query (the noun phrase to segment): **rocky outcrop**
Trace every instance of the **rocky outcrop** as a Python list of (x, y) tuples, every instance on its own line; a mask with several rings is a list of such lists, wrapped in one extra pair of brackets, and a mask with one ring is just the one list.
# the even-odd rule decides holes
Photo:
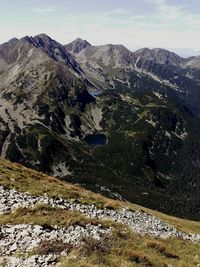
[(47, 204), (53, 207), (74, 211), (78, 211), (91, 218), (106, 219), (121, 223), (130, 227), (135, 232), (142, 235), (148, 234), (154, 236), (162, 238), (175, 237), (181, 238), (185, 240), (189, 240), (200, 243), (200, 234), (187, 234), (178, 230), (160, 219), (141, 211), (132, 211), (125, 208), (116, 210), (108, 209), (100, 209), (93, 205), (89, 205), (76, 203), (70, 203), (70, 201), (67, 201), (62, 198), (58, 199), (49, 198), (47, 195), (37, 197), (32, 195), (28, 193), (20, 193), (15, 190), (11, 190), (0, 187), (0, 209), (1, 213), (6, 213), (14, 210), (19, 207), (32, 207), (37, 204)]
[(39, 266), (48, 267), (53, 267), (58, 265), (57, 260), (57, 256), (52, 254), (48, 255), (35, 255), (28, 257), (23, 258), (12, 256), (10, 256), (0, 257), (0, 262), (1, 266), (10, 267), (41, 267)]
[[(111, 229), (103, 229), (100, 224), (96, 226), (89, 224), (84, 227), (80, 226), (71, 226), (68, 228), (45, 228), (39, 225), (33, 225), (22, 224), (18, 225), (4, 225), (0, 226), (0, 234), (1, 238), (0, 243), (0, 263), (5, 264), (2, 266), (10, 266), (8, 267), (17, 266), (15, 267), (23, 266), (55, 266), (58, 259), (60, 255), (65, 257), (68, 253), (67, 245), (70, 244), (78, 247), (81, 245), (83, 238), (93, 238), (99, 240), (103, 236), (109, 233)], [(24, 254), (34, 251), (40, 244), (49, 243), (50, 247), (52, 242), (62, 242), (63, 246), (63, 251), (59, 251), (59, 255), (54, 255), (52, 254), (28, 257), (26, 258), (25, 256), (17, 258), (13, 256), (20, 252)]]
[(67, 228), (59, 228), (57, 227), (47, 228), (37, 225), (20, 224), (18, 225), (1, 225), (0, 232), (1, 238), (0, 243), (0, 247), (1, 255), (12, 255), (18, 251), (29, 252), (36, 248), (40, 243), (45, 242), (49, 242), (56, 240), (62, 241), (65, 244), (73, 244), (77, 246), (81, 244), (83, 238), (90, 237), (98, 240), (104, 235), (109, 233), (111, 231), (108, 229), (104, 229), (101, 225), (97, 225), (97, 226), (89, 224), (84, 227), (80, 226), (71, 226)]
[[(0, 266), (9, 267), (41, 267), (39, 266), (48, 267), (59, 265), (59, 256), (68, 256), (68, 246), (79, 247), (83, 244), (83, 238), (91, 238), (99, 240), (104, 236), (110, 234), (112, 229), (103, 227), (101, 224), (96, 225), (88, 224), (84, 226), (76, 225), (69, 226), (68, 228), (60, 228), (57, 226), (43, 226), (31, 224), (8, 224), (4, 225), (0, 225)], [(33, 207), (34, 205), (43, 203), (52, 205), (53, 207), (57, 207), (65, 209), (76, 210), (65, 204), (63, 199), (55, 200), (47, 197), (47, 195), (40, 197), (33, 196), (27, 193), (20, 193), (14, 190), (5, 189), (1, 186), (0, 190), (1, 202), (0, 206), (1, 208), (1, 214), (9, 213), (20, 207)], [(49, 248), (55, 242), (63, 244), (59, 252), (53, 255), (51, 251), (46, 255), (37, 255), (37, 249), (44, 244), (49, 244)], [(30, 254), (36, 254), (36, 255), (29, 256)], [(15, 256), (17, 254), (20, 256)]]

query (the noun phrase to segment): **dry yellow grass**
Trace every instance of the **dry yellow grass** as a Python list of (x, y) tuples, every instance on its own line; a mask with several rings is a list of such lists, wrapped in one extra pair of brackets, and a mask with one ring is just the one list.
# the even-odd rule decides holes
[[(116, 229), (114, 235), (108, 239), (106, 237), (102, 244), (95, 245), (96, 242), (88, 240), (86, 247), (87, 253), (82, 255), (79, 250), (74, 251), (66, 258), (61, 260), (61, 267), (70, 266), (99, 266), (112, 267), (147, 266), (162, 267), (170, 265), (174, 267), (197, 267), (197, 264), (200, 264), (200, 246), (196, 244), (178, 239), (171, 239), (161, 240), (148, 236), (142, 237), (135, 234), (124, 228)], [(120, 233), (127, 231), (123, 239)], [(156, 246), (149, 246), (149, 244), (156, 244)]]
[(9, 188), (14, 188), (21, 192), (29, 192), (35, 195), (41, 195), (45, 193), (52, 197), (56, 197), (61, 196), (66, 199), (72, 199), (81, 203), (94, 204), (98, 207), (106, 207), (113, 208), (128, 207), (134, 210), (142, 210), (163, 220), (175, 226), (176, 228), (186, 232), (196, 233), (200, 233), (200, 222), (186, 220), (167, 215), (160, 212), (156, 211), (137, 205), (124, 202), (117, 201), (110, 199), (104, 197), (98, 194), (93, 193), (78, 186), (63, 182), (55, 178), (49, 176), (37, 171), (31, 170), (19, 164), (11, 163), (6, 160), (0, 159), (0, 184)]
[[(200, 245), (190, 242), (175, 238), (163, 240), (147, 236), (142, 237), (134, 233), (126, 227), (120, 224), (107, 221), (101, 221), (102, 225), (114, 227), (112, 236), (106, 237), (100, 243), (96, 243), (92, 240), (85, 241), (85, 247), (72, 249), (67, 258), (61, 258), (61, 267), (98, 267), (102, 266), (109, 267), (122, 267), (145, 266), (165, 267), (170, 264), (174, 267), (197, 267), (200, 262)], [(48, 176), (42, 173), (30, 170), (18, 164), (14, 164), (0, 158), (0, 184), (9, 188), (14, 188), (22, 192), (28, 191), (33, 194), (37, 195), (41, 195), (45, 193), (52, 197), (58, 197), (62, 195), (64, 199), (72, 199), (83, 203), (94, 204), (100, 207), (112, 207), (110, 208), (128, 207), (135, 210), (143, 210), (164, 220), (187, 232), (200, 232), (200, 223), (181, 219), (166, 215), (140, 206), (118, 201), (111, 200), (81, 188), (77, 186), (62, 182), (57, 179)], [(0, 215), (0, 224), (11, 223), (31, 223), (52, 226), (57, 225), (62, 227), (66, 227), (73, 224), (85, 225), (87, 223), (91, 223), (95, 224), (101, 222), (95, 219), (90, 219), (86, 217), (78, 212), (66, 211), (44, 205), (40, 205), (33, 208), (21, 208), (10, 214)], [(40, 245), (39, 251), (49, 251), (47, 246)], [(61, 250), (57, 243), (55, 243), (51, 250)]]
[(93, 218), (92, 219), (88, 218), (81, 213), (76, 211), (72, 211), (55, 208), (52, 207), (48, 205), (38, 205), (32, 208), (19, 208), (14, 211), (14, 212), (6, 214), (0, 215), (0, 224), (26, 224), (24, 223), (33, 224), (38, 224), (47, 227), (54, 226), (56, 225), (60, 227), (68, 227), (72, 225), (76, 225), (85, 226), (85, 225), (90, 223), (94, 225), (98, 225), (100, 223), (104, 225), (106, 227), (108, 227), (112, 224), (108, 221), (101, 221), (97, 219)]
[(116, 208), (121, 206), (119, 202), (111, 200), (101, 196), (101, 195), (93, 193), (78, 186), (63, 182), (53, 177), (51, 177), (43, 173), (33, 170), (27, 168), (19, 164), (15, 163), (11, 163), (6, 160), (0, 159), (0, 184), (8, 188), (14, 188), (21, 192), (29, 192), (35, 195), (42, 195), (46, 193), (51, 197), (57, 197), (62, 196), (63, 198), (78, 201), (82, 203), (94, 204), (100, 207), (109, 207), (111, 206)]

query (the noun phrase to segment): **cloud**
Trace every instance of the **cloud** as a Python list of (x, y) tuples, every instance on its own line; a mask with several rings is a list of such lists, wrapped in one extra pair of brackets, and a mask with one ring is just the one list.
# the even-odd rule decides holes
[(115, 9), (114, 9), (103, 13), (103, 15), (107, 16), (110, 15), (125, 15), (130, 14), (130, 10), (119, 8)]
[(174, 30), (176, 29), (178, 33), (183, 32), (187, 34), (194, 30), (195, 29), (199, 28), (200, 24), (200, 19), (199, 15), (190, 12), (188, 6), (184, 0), (184, 3), (180, 1), (179, 2), (178, 4), (175, 0), (173, 5), (169, 4), (169, 1), (165, 0), (143, 0), (141, 1), (149, 3), (153, 5), (154, 5), (155, 10), (149, 15), (143, 18), (143, 20), (142, 24), (144, 25), (148, 25), (148, 27), (157, 28), (157, 27), (161, 28), (165, 28)]
[(154, 6), (155, 10), (155, 12), (151, 15), (151, 19), (158, 20), (159, 20), (161, 24), (164, 20), (165, 21), (168, 23), (170, 23), (175, 20), (180, 19), (181, 19), (181, 17), (187, 13), (186, 10), (186, 6), (182, 4), (180, 4), (172, 5), (168, 4), (166, 0), (142, 0)]
[(19, 37), (23, 35), (35, 35), (41, 32), (45, 32), (62, 43), (65, 44), (79, 37), (86, 39), (95, 45), (110, 43), (120, 43), (125, 45), (132, 50), (143, 47), (160, 47), (175, 51), (186, 51), (188, 55), (190, 51), (199, 51), (200, 35), (199, 36), (200, 18), (196, 11), (192, 11), (191, 4), (185, 0), (184, 1), (172, 0), (135, 0), (135, 2), (139, 1), (141, 5), (141, 10), (138, 5), (137, 11), (133, 8), (127, 9), (119, 8), (108, 10), (107, 12), (99, 11), (92, 12), (87, 8), (80, 12), (67, 7), (65, 8), (59, 5), (55, 7), (51, 6), (35, 7), (34, 12), (41, 15), (34, 18), (34, 24), (31, 16), (33, 8), (27, 16), (25, 24), (25, 18), (21, 21), (17, 18), (16, 23), (9, 24), (6, 20), (3, 24), (1, 21), (2, 29), (1, 38), (2, 42), (16, 35), (20, 27)]
[[(39, 22), (43, 27), (42, 31), (47, 33), (62, 43), (66, 43), (78, 37), (86, 39), (94, 44), (117, 43), (121, 43), (133, 50), (143, 47), (162, 47), (171, 50), (179, 51), (180, 50), (199, 50), (198, 44), (200, 43), (199, 29), (200, 23), (200, 19), (197, 15), (190, 13), (184, 5), (180, 4), (169, 5), (169, 1), (163, 0), (140, 0), (147, 3), (148, 3), (153, 7), (151, 13), (145, 12), (138, 14), (131, 10), (120, 8), (114, 9), (106, 12), (86, 13), (73, 13), (66, 9), (63, 13), (63, 9), (50, 7), (36, 8), (35, 12), (39, 14), (48, 14), (56, 11), (56, 14), (59, 15), (59, 19), (55, 18), (53, 25), (51, 17), (45, 16), (45, 18), (41, 17), (41, 20), (47, 18), (44, 23)], [(33, 31), (37, 31), (37, 26)], [(31, 34), (33, 30), (29, 29)]]
[(200, 18), (196, 15), (191, 13), (187, 10), (186, 6), (182, 4), (176, 5), (175, 4), (171, 5), (164, 0), (142, 0), (155, 6), (150, 14), (145, 12), (141, 15), (135, 14), (131, 10), (124, 16), (115, 16), (115, 14), (126, 12), (123, 10), (115, 10), (105, 13), (99, 13), (94, 15), (90, 14), (82, 14), (78, 16), (67, 14), (64, 24), (68, 25), (69, 28), (74, 30), (66, 30), (65, 36), (72, 35), (74, 39), (79, 32), (83, 39), (84, 38), (95, 44), (114, 43), (122, 43), (132, 50), (143, 47), (160, 47), (175, 51), (188, 50), (193, 51), (199, 49), (200, 38), (199, 34)]
[(34, 8), (33, 11), (35, 13), (43, 15), (46, 15), (50, 13), (54, 13), (56, 10), (56, 8), (52, 7), (37, 7), (39, 8)]

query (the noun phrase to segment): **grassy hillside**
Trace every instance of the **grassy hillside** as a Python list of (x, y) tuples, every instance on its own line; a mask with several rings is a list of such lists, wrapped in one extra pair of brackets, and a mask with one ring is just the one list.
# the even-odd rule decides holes
[[(13, 223), (11, 224), (25, 223), (29, 223), (52, 226), (56, 225), (64, 227), (77, 224), (84, 225), (88, 223), (97, 224), (101, 222), (102, 225), (114, 227), (112, 237), (106, 237), (99, 241), (95, 241), (87, 238), (82, 248), (72, 247), (67, 257), (61, 257), (60, 260), (63, 266), (86, 266), (84, 267), (96, 266), (170, 266), (168, 265), (183, 267), (197, 266), (200, 262), (200, 245), (179, 239), (171, 238), (164, 240), (147, 236), (141, 237), (123, 225), (106, 220), (92, 219), (87, 218), (78, 212), (66, 211), (43, 205), (32, 208), (22, 208), (18, 209), (12, 213), (0, 215), (0, 224)], [(64, 183), (54, 178), (41, 173), (26, 168), (18, 164), (14, 164), (0, 158), (0, 184), (8, 188), (14, 188), (19, 191), (23, 192), (27, 191), (35, 195), (41, 195), (45, 193), (53, 197), (59, 197), (61, 194), (63, 198), (73, 201), (83, 203), (93, 204), (99, 207), (105, 207), (114, 209), (122, 207), (128, 207), (134, 210), (143, 210), (164, 220), (175, 226), (183, 231), (196, 233), (200, 232), (200, 222), (189, 221), (169, 216), (156, 211), (150, 210), (140, 206), (118, 201), (111, 200), (71, 184)], [(42, 254), (48, 253), (48, 251), (58, 252), (60, 244), (56, 243), (38, 247), (33, 253)]]

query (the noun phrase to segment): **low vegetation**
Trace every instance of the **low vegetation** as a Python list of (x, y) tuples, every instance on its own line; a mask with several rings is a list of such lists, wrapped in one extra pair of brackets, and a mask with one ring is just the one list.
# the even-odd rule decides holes
[(88, 218), (79, 212), (75, 211), (71, 211), (50, 207), (52, 206), (46, 205), (38, 205), (33, 208), (20, 208), (16, 209), (13, 213), (5, 214), (0, 216), (0, 224), (26, 224), (24, 223), (32, 224), (36, 224), (41, 225), (45, 227), (49, 227), (57, 225), (57, 226), (62, 227), (68, 227), (74, 225), (84, 226), (90, 223), (90, 224), (97, 225), (100, 223), (104, 225), (104, 226), (108, 226), (112, 224), (111, 223), (93, 218), (92, 219)]
[[(58, 240), (54, 240), (49, 243), (42, 243), (30, 254), (44, 254), (55, 253), (60, 255), (60, 251), (65, 250), (68, 257), (60, 256), (61, 267), (95, 267), (93, 266), (118, 267), (146, 266), (165, 267), (169, 266), (178, 267), (193, 267), (200, 265), (200, 245), (187, 241), (176, 238), (160, 239), (148, 236), (141, 236), (136, 234), (127, 227), (118, 223), (102, 220), (87, 218), (79, 212), (67, 211), (41, 204), (31, 208), (19, 208), (12, 213), (8, 214), (0, 215), (0, 224), (21, 224), (19, 223), (38, 224), (47, 227), (52, 227), (56, 225), (60, 227), (67, 227), (71, 225), (79, 225), (83, 226), (89, 223), (94, 224), (101, 224), (106, 227), (113, 227), (112, 235), (106, 236), (100, 241), (96, 241), (93, 239), (83, 237), (83, 245), (76, 247), (64, 244)], [(157, 216), (187, 232), (200, 232), (200, 223), (185, 220), (173, 217), (154, 211), (139, 206), (117, 201), (111, 200), (83, 189), (77, 186), (65, 183), (41, 173), (27, 169), (18, 164), (13, 164), (5, 160), (0, 160), (0, 185), (18, 190), (23, 192), (28, 191), (33, 194), (37, 195), (41, 195), (45, 193), (52, 197), (58, 197), (62, 195), (65, 199), (73, 199), (73, 201), (81, 202), (114, 209), (126, 206), (134, 210), (142, 210)]]
[(150, 241), (148, 242), (147, 243), (147, 247), (155, 249), (157, 251), (166, 257), (169, 258), (179, 259), (179, 256), (173, 253), (168, 251), (166, 246), (162, 243), (164, 242), (156, 241)]
[(74, 248), (75, 247), (71, 244), (67, 244), (62, 241), (58, 239), (53, 240), (48, 242), (41, 242), (38, 247), (34, 250), (33, 250), (31, 254), (42, 255), (55, 254), (59, 254), (64, 251), (65, 251), (66, 254), (71, 252)]
[(6, 160), (0, 159), (0, 185), (4, 186), (8, 188), (13, 188), (21, 192), (29, 192), (35, 195), (42, 195), (46, 193), (51, 197), (55, 197), (56, 198), (62, 196), (65, 200), (70, 199), (70, 201), (78, 202), (88, 204), (93, 204), (100, 208), (107, 208), (114, 209), (123, 207), (127, 207), (133, 210), (137, 210), (144, 211), (150, 214), (160, 218), (165, 221), (173, 225), (177, 228), (185, 232), (198, 233), (200, 232), (200, 223), (196, 221), (192, 221), (186, 220), (171, 216), (136, 205), (125, 202), (122, 202), (106, 198), (100, 195), (84, 189), (78, 186), (63, 182), (55, 178), (49, 176), (37, 171), (29, 169), (19, 164), (13, 163), (12, 164)]
[(70, 266), (82, 266), (87, 267), (98, 266), (121, 267), (144, 266), (165, 267), (169, 266), (180, 267), (191, 267), (196, 266), (199, 262), (200, 253), (199, 250), (199, 245), (178, 239), (172, 239), (160, 240), (147, 236), (142, 237), (135, 234), (123, 226), (116, 228), (112, 237), (106, 237), (100, 242), (90, 239), (86, 239), (84, 245), (79, 249), (77, 248), (70, 253), (67, 258), (61, 259), (61, 267)]

